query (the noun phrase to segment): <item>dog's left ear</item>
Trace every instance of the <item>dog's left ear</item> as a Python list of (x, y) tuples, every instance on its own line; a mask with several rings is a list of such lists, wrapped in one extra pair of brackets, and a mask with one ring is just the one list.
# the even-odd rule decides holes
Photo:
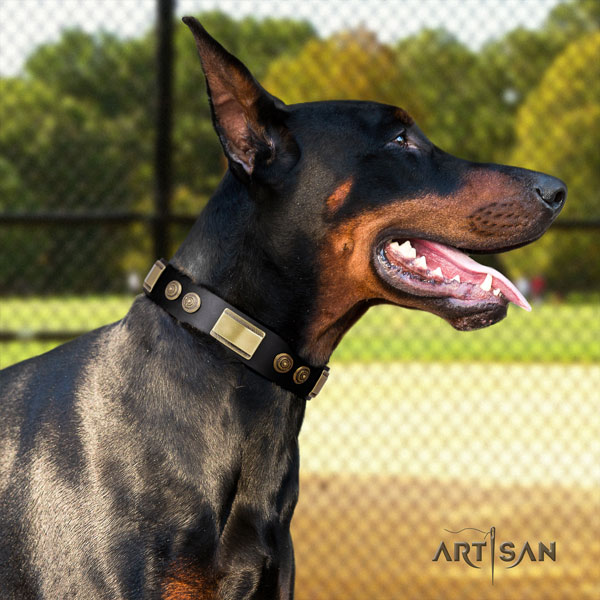
[(286, 109), (283, 102), (270, 94), (259, 84), (243, 63), (224, 49), (215, 39), (211, 37), (194, 17), (184, 17), (183, 21), (193, 33), (206, 79), (214, 126), (218, 134), (231, 169), (241, 179), (246, 180), (258, 170), (271, 165), (278, 159), (278, 164), (290, 164), (293, 157), (297, 152), (297, 148), (285, 124)]

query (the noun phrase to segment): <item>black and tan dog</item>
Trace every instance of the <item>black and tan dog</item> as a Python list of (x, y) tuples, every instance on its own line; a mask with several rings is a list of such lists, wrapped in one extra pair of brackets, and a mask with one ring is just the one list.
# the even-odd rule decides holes
[[(237, 59), (225, 51), (193, 18), (184, 19), (194, 34), (207, 81), (214, 123), (230, 165), (224, 179), (168, 268), (157, 263), (146, 283), (147, 296), (138, 297), (124, 319), (1, 373), (0, 598), (86, 599), (289, 599), (293, 595), (294, 563), (289, 528), (298, 493), (298, 437), (308, 396), (323, 384), (323, 366), (346, 331), (371, 305), (386, 303), (433, 312), (463, 331), (487, 326), (504, 318), (509, 301), (528, 309), (527, 302), (504, 276), (471, 260), (466, 252), (498, 252), (526, 244), (540, 237), (560, 211), (567, 194), (563, 182), (549, 176), (513, 167), (468, 162), (448, 155), (431, 143), (403, 109), (371, 102), (321, 102), (288, 106), (265, 91)], [(262, 353), (261, 364), (249, 364)]]

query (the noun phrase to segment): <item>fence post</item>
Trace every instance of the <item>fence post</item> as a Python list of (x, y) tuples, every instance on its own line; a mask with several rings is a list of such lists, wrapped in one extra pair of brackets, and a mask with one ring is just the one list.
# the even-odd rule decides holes
[(155, 152), (155, 185), (154, 226), (153, 230), (154, 242), (154, 258), (170, 257), (169, 221), (170, 213), (170, 202), (172, 183), (172, 92), (173, 70), (173, 28), (174, 0), (157, 0), (157, 98)]

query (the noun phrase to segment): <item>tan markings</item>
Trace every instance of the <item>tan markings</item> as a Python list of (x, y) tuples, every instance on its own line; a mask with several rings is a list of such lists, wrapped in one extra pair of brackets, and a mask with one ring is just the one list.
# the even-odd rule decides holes
[(304, 353), (313, 363), (320, 364), (327, 361), (331, 353), (344, 334), (362, 313), (361, 303), (384, 295), (381, 283), (371, 267), (370, 261), (376, 236), (388, 223), (390, 207), (386, 210), (380, 210), (348, 220), (329, 233), (320, 250), (320, 273), (316, 304), (316, 308), (307, 333)]
[(202, 571), (198, 568), (190, 564), (189, 561), (180, 561), (173, 566), (169, 575), (163, 585), (161, 600), (216, 600), (218, 597), (218, 582), (217, 578)]
[[(406, 238), (428, 238), (454, 246), (484, 250), (518, 243), (538, 227), (544, 218), (537, 203), (529, 199), (532, 195), (521, 182), (499, 172), (476, 167), (465, 178), (463, 185), (450, 196), (428, 194), (423, 197), (390, 202), (385, 206), (342, 222), (328, 232), (319, 250), (319, 281), (315, 306), (302, 350), (309, 360), (319, 364), (327, 361), (333, 350), (346, 332), (369, 304), (388, 303), (425, 309), (427, 300), (414, 296), (400, 294), (383, 283), (372, 266), (372, 259), (378, 235), (386, 229), (406, 232)], [(489, 209), (491, 213), (486, 225), (479, 217)]]
[(348, 196), (351, 190), (353, 182), (353, 178), (351, 177), (344, 181), (344, 182), (337, 186), (333, 193), (329, 196), (326, 202), (328, 212), (331, 214), (335, 213), (343, 204)]
[(404, 109), (397, 107), (394, 113), (394, 117), (401, 121), (405, 126), (410, 126), (414, 124), (414, 119)]

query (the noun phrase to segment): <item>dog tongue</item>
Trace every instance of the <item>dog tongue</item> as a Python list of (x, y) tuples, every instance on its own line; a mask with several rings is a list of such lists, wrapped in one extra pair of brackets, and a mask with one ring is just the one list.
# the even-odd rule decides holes
[(411, 241), (416, 248), (417, 254), (422, 255), (442, 258), (462, 271), (471, 274), (490, 274), (493, 279), (493, 287), (499, 289), (508, 300), (519, 306), (527, 311), (531, 311), (531, 307), (526, 299), (511, 281), (501, 273), (494, 269), (480, 264), (464, 253), (454, 248), (432, 241), (419, 239)]

